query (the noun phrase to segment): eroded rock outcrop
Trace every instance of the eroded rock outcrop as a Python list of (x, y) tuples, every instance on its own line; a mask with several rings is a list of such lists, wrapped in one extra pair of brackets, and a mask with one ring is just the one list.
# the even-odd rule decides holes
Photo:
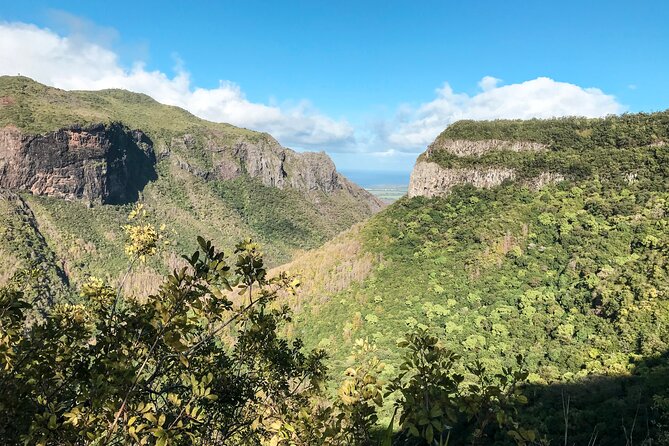
[[(499, 166), (459, 167), (443, 167), (433, 160), (437, 152), (444, 151), (457, 157), (480, 157), (487, 153), (495, 151), (526, 152), (539, 152), (547, 150), (547, 146), (543, 144), (529, 141), (510, 141), (493, 139), (487, 140), (471, 140), (438, 138), (418, 160), (412, 172), (408, 192), (409, 197), (421, 196), (432, 197), (446, 195), (457, 185), (469, 184), (479, 188), (492, 188), (500, 185), (506, 180), (515, 180), (517, 176), (513, 168)], [(542, 172), (536, 177), (522, 180), (529, 187), (538, 189), (546, 185), (564, 180), (564, 176), (558, 173), (550, 172)]]
[(550, 172), (541, 172), (538, 176), (526, 181), (526, 184), (533, 189), (537, 190), (542, 188), (548, 185), (558, 183), (565, 180), (565, 176), (563, 174), (555, 172)]
[(418, 161), (412, 171), (408, 193), (409, 197), (421, 196), (430, 197), (440, 196), (448, 194), (453, 187), (458, 185), (469, 184), (481, 188), (489, 188), (497, 186), (506, 180), (515, 178), (515, 173), (512, 169), (504, 168), (443, 168), (437, 163), (422, 161)]
[[(34, 194), (69, 199), (80, 199), (93, 203), (123, 203), (136, 200), (140, 192), (147, 183), (157, 178), (155, 168), (156, 159), (151, 140), (140, 130), (131, 131), (120, 124), (98, 125), (86, 127), (75, 126), (40, 135), (29, 135), (12, 126), (0, 128), (0, 186), (8, 189), (28, 191)], [(248, 139), (242, 138), (230, 145), (219, 145), (212, 140), (203, 143), (189, 133), (171, 140), (170, 147), (179, 146), (181, 154), (195, 153), (198, 145), (204, 145), (211, 158), (203, 166), (194, 164), (191, 157), (176, 156), (172, 159), (179, 167), (205, 180), (229, 180), (244, 175), (255, 178), (267, 187), (293, 188), (305, 193), (322, 192), (328, 194), (343, 191), (366, 203), (372, 213), (382, 208), (382, 202), (338, 173), (332, 160), (323, 152), (311, 152), (299, 153), (283, 147), (269, 135)], [(168, 150), (162, 155), (169, 156)]]
[(68, 199), (81, 199), (94, 203), (122, 203), (136, 200), (139, 192), (147, 182), (157, 178), (154, 168), (155, 160), (151, 141), (140, 131), (131, 131), (119, 124), (99, 125), (86, 127), (74, 126), (41, 135), (29, 135), (12, 126), (0, 128), (0, 186), (7, 189), (28, 191), (36, 195), (43, 195)]
[[(248, 139), (240, 139), (230, 146), (220, 145), (210, 142), (206, 148), (211, 154), (211, 169), (204, 169), (180, 159), (176, 161), (179, 167), (206, 180), (214, 179), (229, 180), (245, 175), (259, 180), (263, 185), (281, 189), (292, 188), (308, 194), (315, 192), (331, 194), (342, 191), (366, 203), (373, 213), (385, 206), (379, 199), (338, 173), (332, 160), (325, 152), (296, 152), (280, 145), (275, 139), (267, 134), (260, 138)], [(186, 135), (172, 143), (187, 148), (196, 143), (191, 135)]]

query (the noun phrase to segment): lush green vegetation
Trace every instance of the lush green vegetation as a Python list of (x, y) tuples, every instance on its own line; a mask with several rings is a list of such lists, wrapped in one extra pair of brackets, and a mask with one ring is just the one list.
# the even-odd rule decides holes
[[(515, 169), (518, 179), (531, 179), (543, 172), (560, 173), (572, 179), (581, 180), (597, 175), (620, 181), (630, 176), (647, 175), (647, 168), (657, 168), (646, 164), (660, 164), (661, 168), (667, 169), (667, 152), (664, 148), (669, 142), (669, 112), (649, 114), (630, 114), (602, 119), (566, 118), (548, 120), (508, 121), (503, 120), (486, 122), (464, 121), (457, 122), (444, 131), (433, 144), (435, 149), (429, 159), (445, 167), (502, 166)], [(457, 156), (439, 148), (448, 139), (526, 141), (545, 144), (548, 150), (536, 152), (516, 152), (499, 150), (486, 153), (480, 156)], [(654, 187), (663, 187), (661, 182)]]
[[(245, 176), (229, 182), (207, 181), (163, 159), (157, 166), (159, 178), (145, 187), (141, 199), (151, 214), (140, 231), (129, 231), (125, 216), (130, 206), (97, 206), (29, 196), (0, 202), (8, 210), (2, 224), (2, 254), (16, 261), (6, 276), (18, 273), (0, 293), (0, 438), (48, 444), (110, 443), (324, 445), (374, 444), (379, 426), (394, 426), (383, 441), (387, 444), (669, 444), (669, 112), (596, 119), (466, 122), (454, 123), (436, 140), (429, 158), (446, 167), (505, 167), (515, 169), (517, 180), (486, 191), (463, 185), (444, 198), (404, 198), (315, 253), (307, 253), (291, 265), (312, 281), (296, 299), (289, 293), (296, 284), (284, 276), (269, 282), (257, 246), (243, 243), (228, 268), (222, 255), (196, 235), (228, 245), (248, 235), (264, 243), (270, 264), (285, 261), (295, 249), (315, 247), (357, 219), (356, 209), (334, 197), (319, 213), (294, 192), (265, 187)], [(196, 168), (209, 169), (213, 158), (203, 150), (208, 137), (220, 141), (269, 136), (227, 126), (200, 122), (180, 109), (160, 105), (146, 97), (119, 91), (64, 93), (15, 77), (1, 81), (0, 97), (10, 97), (0, 109), (0, 125), (15, 124), (29, 131), (47, 131), (76, 122), (122, 121), (148, 132), (155, 143)], [(531, 141), (547, 145), (541, 152), (494, 151), (478, 156), (456, 156), (438, 147), (447, 139)], [(83, 299), (66, 295), (48, 312), (43, 305), (65, 273), (84, 294)], [(544, 172), (560, 173), (566, 180), (535, 190), (525, 182)], [(150, 240), (147, 262), (137, 260), (142, 249), (123, 249), (120, 241), (129, 234), (132, 242)], [(119, 289), (114, 289), (127, 266), (127, 253), (133, 254), (131, 271)], [(35, 324), (29, 304), (41, 311), (44, 322)], [(281, 302), (296, 304), (297, 312), (293, 318)], [(188, 143), (171, 144), (186, 133), (192, 136)], [(199, 254), (180, 258), (175, 252), (192, 252), (199, 247)], [(242, 292), (241, 298), (229, 294), (225, 285)], [(326, 364), (336, 379), (326, 380)]]
[(208, 131), (216, 132), (216, 136), (233, 141), (239, 136), (261, 138), (267, 135), (222, 123), (214, 123), (200, 119), (180, 108), (161, 104), (147, 95), (116, 89), (96, 91), (65, 91), (43, 85), (25, 77), (0, 76), (0, 96), (6, 99), (0, 110), (0, 126), (14, 125), (30, 133), (44, 133), (77, 124), (84, 126), (97, 123), (122, 122), (134, 129), (140, 129), (146, 133), (166, 140), (172, 136), (178, 137), (195, 130), (195, 135), (204, 135)]
[(624, 114), (619, 116), (611, 116), (601, 119), (594, 119), (571, 117), (552, 119), (508, 120), (482, 121), (462, 120), (451, 125), (438, 136), (435, 142), (436, 147), (444, 139), (464, 139), (473, 141), (491, 139), (510, 141), (529, 141), (547, 144), (552, 150), (564, 150), (572, 148), (590, 149), (597, 147), (616, 149), (643, 146), (659, 142), (666, 142), (669, 135), (669, 111), (657, 113)]
[[(331, 351), (333, 368), (347, 368), (347, 353), (355, 339), (363, 337), (377, 344), (379, 357), (390, 365), (383, 376), (389, 379), (401, 362), (396, 340), (409, 328), (436, 330), (442, 343), (472, 360), (477, 358), (492, 370), (512, 365), (518, 352), (525, 357), (534, 403), (525, 413), (533, 426), (553, 439), (562, 439), (564, 426), (560, 388), (571, 401), (569, 439), (585, 445), (595, 430), (600, 444), (624, 444), (632, 429), (634, 438), (643, 439), (659, 420), (653, 410), (665, 397), (652, 398), (669, 384), (665, 358), (669, 345), (669, 148), (659, 143), (669, 130), (666, 113), (594, 120), (529, 121), (526, 130), (521, 122), (457, 123), (441, 136), (484, 138), (535, 140), (553, 144), (539, 167), (531, 164), (540, 156), (526, 153), (496, 153), (456, 161), (473, 165), (503, 164), (522, 169), (562, 169), (567, 180), (536, 191), (510, 181), (491, 191), (459, 186), (447, 197), (402, 199), (368, 221), (360, 231), (363, 253), (382, 260), (366, 277), (345, 290), (310, 304), (308, 295), (296, 326), (309, 345), (319, 345)], [(563, 147), (557, 135), (571, 134), (574, 128), (593, 128), (588, 145)], [(553, 142), (529, 135), (555, 135)], [(626, 137), (642, 132), (638, 141)], [(431, 161), (440, 156), (438, 151), (430, 155)]]
[(68, 293), (68, 279), (53, 251), (49, 247), (47, 243), (38, 229), (33, 213), (20, 196), (3, 190), (0, 194), (0, 268), (2, 272), (0, 276), (0, 281), (4, 282), (13, 277), (31, 278), (28, 289), (22, 291), (33, 300), (39, 295), (40, 299), (34, 303), (35, 309), (42, 313), (57, 300)]

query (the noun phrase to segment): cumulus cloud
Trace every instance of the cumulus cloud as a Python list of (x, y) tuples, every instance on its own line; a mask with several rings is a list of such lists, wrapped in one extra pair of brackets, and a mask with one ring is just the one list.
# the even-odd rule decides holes
[(394, 117), (374, 120), (354, 127), (344, 119), (335, 119), (322, 113), (307, 101), (287, 104), (257, 103), (248, 100), (238, 84), (223, 79), (216, 88), (201, 88), (193, 84), (183, 62), (176, 60), (175, 75), (149, 69), (140, 61), (125, 67), (117, 53), (110, 49), (111, 42), (118, 38), (115, 30), (104, 28), (65, 13), (55, 12), (56, 17), (70, 32), (58, 32), (24, 23), (0, 23), (0, 74), (15, 75), (19, 73), (46, 84), (65, 89), (89, 89), (120, 88), (148, 94), (160, 102), (181, 107), (202, 118), (268, 132), (285, 145), (352, 154), (347, 159), (366, 152), (371, 165), (386, 160), (404, 160), (403, 152), (413, 153), (421, 151), (448, 125), (460, 119), (543, 118), (572, 115), (595, 117), (624, 111), (624, 107), (613, 97), (596, 88), (588, 88), (543, 77), (520, 83), (504, 85), (501, 80), (491, 76), (484, 77), (478, 83), (479, 91), (473, 94), (455, 92), (447, 82), (436, 90), (436, 96), (432, 101), (413, 107), (405, 105), (398, 107)]
[(393, 122), (385, 127), (386, 131), (382, 138), (386, 140), (391, 147), (409, 151), (422, 150), (442, 131), (451, 123), (463, 119), (485, 120), (506, 118), (513, 119), (546, 118), (565, 116), (599, 117), (624, 112), (624, 107), (616, 101), (615, 97), (608, 95), (596, 88), (583, 88), (577, 85), (558, 81), (545, 77), (541, 77), (521, 83), (499, 86), (500, 80), (487, 75), (478, 83), (480, 91), (473, 95), (454, 92), (448, 83), (436, 90), (436, 98), (416, 108), (404, 107), (400, 109)]
[(501, 81), (502, 80), (491, 76), (484, 76), (478, 83), (479, 88), (483, 91), (488, 91), (492, 90), (497, 87), (497, 86)]
[(344, 120), (336, 120), (319, 112), (306, 100), (290, 106), (279, 106), (252, 102), (247, 99), (239, 86), (231, 81), (221, 81), (217, 87), (210, 89), (193, 86), (188, 72), (178, 63), (176, 75), (172, 76), (157, 70), (148, 70), (143, 63), (137, 62), (129, 68), (123, 67), (117, 54), (106, 46), (84, 38), (79, 33), (65, 37), (47, 29), (24, 23), (0, 23), (0, 74), (15, 75), (19, 73), (51, 86), (71, 90), (95, 90), (109, 88), (120, 88), (147, 94), (160, 102), (181, 107), (202, 118), (268, 132), (285, 144), (303, 147), (329, 148), (350, 146), (354, 139), (354, 128)]

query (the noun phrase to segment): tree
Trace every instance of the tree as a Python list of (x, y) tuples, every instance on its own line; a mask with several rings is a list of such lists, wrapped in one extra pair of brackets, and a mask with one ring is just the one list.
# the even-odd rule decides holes
[[(185, 266), (166, 277), (158, 292), (140, 301), (126, 296), (94, 277), (83, 286), (81, 302), (66, 302), (55, 304), (42, 324), (27, 327), (26, 322), (30, 309), (17, 283), (0, 290), (0, 366), (0, 437), (10, 444), (158, 444), (259, 444), (273, 436), (273, 426), (304, 410), (320, 390), (326, 372), (323, 351), (304, 352), (300, 340), (287, 341), (278, 334), (279, 327), (290, 319), (289, 308), (273, 305), (280, 290), (291, 290), (299, 284), (284, 274), (269, 280), (258, 246), (249, 240), (236, 246), (234, 265), (227, 264), (224, 254), (199, 237), (200, 249), (185, 258)], [(143, 220), (126, 226), (131, 264), (154, 253), (161, 233)]]

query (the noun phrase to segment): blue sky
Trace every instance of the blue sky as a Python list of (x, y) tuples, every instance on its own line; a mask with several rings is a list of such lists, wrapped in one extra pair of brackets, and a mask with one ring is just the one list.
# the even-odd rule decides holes
[[(626, 111), (654, 111), (669, 108), (669, 26), (669, 1), (391, 1), (219, 1), (199, 2), (117, 1), (110, 3), (87, 1), (25, 1), (4, 3), (0, 11), (5, 43), (0, 42), (0, 71), (11, 75), (17, 71), (61, 88), (90, 88), (116, 86), (147, 92), (161, 101), (183, 106), (206, 118), (269, 131), (284, 144), (299, 149), (328, 150), (342, 170), (409, 171), (416, 156), (448, 123), (461, 118), (544, 117), (571, 114), (595, 116)], [(37, 48), (49, 47), (42, 38), (62, 38), (43, 56)], [(77, 48), (84, 48), (86, 65), (78, 69)], [(31, 25), (33, 39), (16, 33)], [(67, 66), (77, 69), (68, 78)], [(96, 72), (92, 65), (108, 70)], [(157, 88), (158, 78), (166, 84)], [(118, 69), (116, 76), (105, 74)]]

